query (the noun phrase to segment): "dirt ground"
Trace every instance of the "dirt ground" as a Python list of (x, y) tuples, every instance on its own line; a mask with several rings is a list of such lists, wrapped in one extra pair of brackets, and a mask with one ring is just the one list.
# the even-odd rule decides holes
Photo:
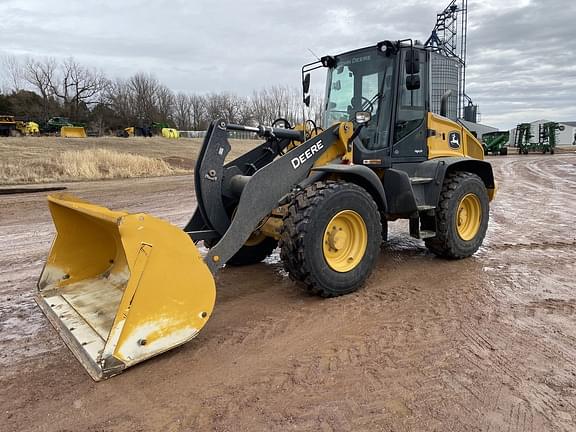
[[(364, 289), (346, 297), (324, 300), (305, 295), (286, 277), (276, 255), (263, 264), (242, 268), (225, 268), (217, 278), (218, 296), (214, 316), (196, 339), (182, 347), (138, 365), (105, 382), (94, 383), (66, 347), (31, 298), (54, 232), (43, 194), (0, 196), (0, 430), (7, 431), (405, 431), (576, 431), (576, 296), (575, 291), (576, 155), (492, 157), (500, 187), (485, 245), (474, 258), (457, 262), (439, 260), (427, 252), (422, 242), (409, 239), (402, 224), (393, 225), (390, 242), (383, 248), (378, 267)], [(192, 176), (71, 184), (69, 190), (88, 200), (131, 211), (147, 211), (182, 226), (195, 208)]]

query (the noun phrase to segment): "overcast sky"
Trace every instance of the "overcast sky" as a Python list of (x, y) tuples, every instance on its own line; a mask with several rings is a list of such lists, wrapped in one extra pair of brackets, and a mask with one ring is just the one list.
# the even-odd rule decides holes
[[(102, 69), (108, 76), (128, 76), (140, 71), (152, 73), (173, 89), (201, 93), (227, 91), (248, 95), (254, 89), (275, 84), (299, 85), (301, 64), (315, 60), (309, 49), (320, 56), (372, 44), (383, 39), (411, 38), (426, 40), (436, 20), (436, 15), (449, 1), (413, 1), (265, 0), (237, 1), (227, 0), (99, 0), (72, 1), (52, 0), (0, 0), (2, 8), (0, 23), (0, 54), (63, 57), (73, 56), (84, 64)], [(576, 121), (576, 60), (574, 44), (576, 33), (576, 3), (569, 0), (469, 0), (468, 84), (467, 92), (480, 107), (483, 123), (509, 129), (520, 122), (545, 118), (560, 121)]]

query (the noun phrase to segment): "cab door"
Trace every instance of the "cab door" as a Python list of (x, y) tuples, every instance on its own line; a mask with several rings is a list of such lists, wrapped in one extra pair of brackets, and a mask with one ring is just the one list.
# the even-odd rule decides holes
[(354, 163), (369, 166), (373, 168), (385, 168), (391, 166), (390, 151), (391, 118), (392, 116), (393, 100), (395, 96), (394, 85), (395, 79), (394, 63), (390, 62), (381, 70), (376, 71), (372, 74), (363, 76), (358, 93), (366, 100), (371, 96), (370, 111), (373, 116), (368, 125), (362, 129), (354, 144), (354, 150), (353, 155)]
[(396, 106), (395, 114), (392, 127), (393, 133), (392, 157), (393, 163), (412, 162), (418, 162), (428, 159), (427, 135), (427, 113), (429, 109), (429, 74), (426, 51), (408, 48), (401, 51), (400, 68)]

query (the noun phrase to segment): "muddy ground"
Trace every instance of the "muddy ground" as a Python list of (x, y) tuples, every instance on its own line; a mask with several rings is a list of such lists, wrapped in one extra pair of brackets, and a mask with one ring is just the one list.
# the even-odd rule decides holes
[[(0, 196), (0, 430), (5, 431), (277, 431), (294, 430), (317, 431), (576, 431), (576, 238), (576, 155), (537, 156), (492, 158), (501, 187), (484, 247), (472, 259), (456, 262), (438, 260), (403, 232), (404, 225), (393, 226), (390, 243), (383, 249), (378, 267), (363, 290), (340, 299), (322, 300), (301, 293), (283, 272), (276, 255), (266, 263), (250, 267), (225, 269), (218, 277), (218, 297), (214, 315), (199, 336), (189, 344), (135, 367), (105, 382), (94, 383), (62, 342), (31, 298), (54, 232), (43, 194)], [(191, 176), (171, 178), (72, 184), (70, 190), (86, 199), (131, 211), (147, 211), (183, 226), (195, 205)]]

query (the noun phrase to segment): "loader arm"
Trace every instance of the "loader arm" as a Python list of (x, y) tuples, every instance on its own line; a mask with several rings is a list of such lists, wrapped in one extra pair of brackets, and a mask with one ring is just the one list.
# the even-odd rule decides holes
[[(275, 140), (271, 140), (224, 167), (224, 161), (231, 148), (227, 136), (228, 125), (221, 120), (213, 123), (207, 135), (196, 166), (196, 192), (198, 200), (198, 210), (188, 226), (203, 227), (198, 231), (186, 230), (194, 241), (212, 238), (218, 239), (205, 258), (206, 264), (214, 275), (245, 243), (260, 223), (292, 189), (308, 177), (316, 161), (339, 140), (346, 139), (352, 129), (352, 125), (347, 123), (337, 124), (278, 157), (278, 154), (288, 146), (292, 140), (302, 139), (299, 131), (278, 129), (270, 132), (276, 140), (276, 147), (272, 145)], [(229, 209), (233, 205), (235, 215), (230, 220)]]
[[(199, 154), (194, 174), (196, 197), (198, 204), (193, 216), (184, 229), (187, 232), (196, 232), (194, 241), (205, 239), (201, 237), (216, 235), (212, 231), (216, 231), (220, 236), (224, 234), (230, 224), (230, 216), (238, 201), (238, 197), (225, 182), (235, 175), (240, 174), (248, 176), (270, 163), (277, 157), (283, 153), (293, 140), (300, 142), (304, 140), (301, 132), (290, 130), (282, 130), (277, 133), (290, 136), (279, 140), (273, 129), (269, 130), (263, 129), (258, 133), (275, 136), (269, 136), (267, 140), (250, 151), (225, 165), (224, 160), (230, 149), (230, 144), (228, 140), (228, 132), (231, 128), (235, 130), (256, 129), (237, 125), (229, 125), (220, 120), (210, 126)], [(205, 236), (199, 236), (198, 231), (208, 230)], [(226, 195), (219, 196), (220, 191)]]

